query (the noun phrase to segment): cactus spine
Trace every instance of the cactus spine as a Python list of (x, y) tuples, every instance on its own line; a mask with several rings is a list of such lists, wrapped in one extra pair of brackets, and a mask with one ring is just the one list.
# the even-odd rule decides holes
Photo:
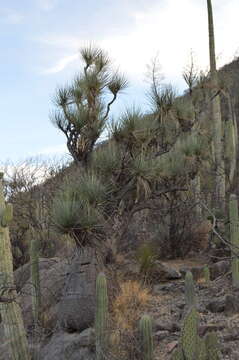
[(106, 277), (104, 273), (100, 273), (97, 277), (96, 282), (96, 317), (95, 321), (96, 341), (96, 356), (97, 360), (101, 360), (105, 358), (104, 353), (106, 351), (106, 347), (107, 343), (106, 338), (107, 334), (106, 333), (107, 328), (108, 312), (108, 303), (107, 286), (107, 282)]
[(16, 290), (14, 285), (13, 266), (11, 247), (8, 225), (12, 219), (12, 206), (8, 204), (6, 206), (3, 191), (3, 185), (2, 181), (3, 177), (3, 173), (0, 173), (0, 295), (1, 299), (0, 304), (0, 311), (4, 328), (4, 332), (6, 339), (10, 344), (12, 359), (17, 360), (30, 360), (30, 356), (28, 348), (27, 340), (20, 307), (16, 300), (17, 296)]
[(151, 317), (147, 315), (143, 315), (140, 321), (140, 330), (142, 342), (143, 354), (143, 359), (146, 360), (152, 360), (153, 358), (153, 343), (152, 326), (152, 322)]
[(232, 247), (232, 258), (233, 256), (232, 263), (232, 282), (234, 287), (239, 288), (239, 229), (238, 208), (238, 202), (237, 198), (235, 194), (231, 194), (230, 197), (229, 209), (230, 223), (230, 239)]
[(191, 272), (189, 271), (187, 271), (185, 278), (185, 295), (186, 305), (189, 307), (195, 306), (196, 304), (196, 297), (194, 283), (193, 276)]

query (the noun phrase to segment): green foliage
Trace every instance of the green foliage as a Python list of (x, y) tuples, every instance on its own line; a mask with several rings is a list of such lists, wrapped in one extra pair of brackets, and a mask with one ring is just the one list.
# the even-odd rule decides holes
[[(73, 81), (71, 85), (57, 89), (54, 101), (56, 108), (51, 117), (52, 122), (64, 133), (67, 139), (67, 147), (76, 163), (81, 163), (86, 166), (96, 142), (104, 130), (113, 103), (116, 99), (119, 93), (126, 88), (128, 84), (123, 75), (116, 72), (112, 72), (108, 55), (102, 50), (91, 45), (80, 50), (81, 58), (84, 66), (83, 70)], [(112, 97), (107, 104), (106, 100), (106, 92), (110, 92)]]
[(140, 320), (140, 331), (142, 344), (143, 356), (143, 360), (153, 360), (153, 343), (152, 324), (152, 320), (150, 316), (148, 315), (143, 315)]
[(105, 202), (108, 195), (108, 189), (107, 185), (103, 185), (95, 175), (86, 173), (83, 175), (78, 177), (77, 173), (75, 178), (66, 180), (61, 190), (56, 195), (53, 204), (52, 212), (54, 224), (61, 233), (69, 233), (75, 236), (76, 242), (81, 241), (83, 242), (88, 241), (87, 238), (93, 234), (98, 235), (101, 233), (104, 225), (104, 217), (103, 215)]
[(187, 271), (185, 278), (185, 293), (186, 303), (188, 307), (191, 307), (196, 305), (196, 298), (194, 282), (192, 273), (189, 271)]
[(105, 354), (107, 346), (107, 334), (108, 308), (108, 302), (107, 287), (107, 283), (106, 278), (104, 273), (100, 273), (97, 277), (96, 284), (96, 314), (95, 321), (96, 343), (96, 356), (97, 360), (105, 359)]
[(139, 263), (140, 267), (140, 272), (147, 276), (149, 275), (150, 277), (150, 272), (153, 270), (157, 256), (155, 254), (155, 249), (151, 244), (145, 243), (144, 242), (137, 250), (137, 255), (136, 255), (138, 263)]
[(112, 178), (112, 175), (117, 174), (120, 169), (121, 158), (121, 154), (115, 143), (111, 142), (110, 143), (102, 144), (97, 148), (96, 149), (92, 155), (91, 167), (95, 172), (99, 174), (106, 179)]

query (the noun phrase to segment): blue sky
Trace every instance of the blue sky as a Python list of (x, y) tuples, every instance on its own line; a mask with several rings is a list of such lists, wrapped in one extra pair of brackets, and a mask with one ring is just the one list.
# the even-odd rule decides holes
[[(190, 49), (193, 49), (199, 67), (206, 69), (208, 62), (207, 21), (206, 0), (90, 0), (86, 1), (76, 0), (10, 0), (6, 2), (2, 0), (0, 4), (0, 37), (1, 49), (0, 84), (1, 114), (0, 120), (1, 138), (0, 145), (1, 163), (8, 159), (17, 160), (42, 153), (50, 155), (64, 150), (65, 137), (53, 127), (49, 120), (49, 113), (52, 107), (51, 101), (56, 87), (70, 80), (80, 68), (78, 49), (87, 43), (92, 41), (108, 51), (114, 61), (115, 67), (126, 73), (131, 85), (114, 110), (115, 115), (131, 103), (147, 105), (144, 95), (147, 87), (145, 80), (146, 65), (157, 53), (166, 80), (174, 83), (179, 90), (183, 89), (181, 73), (188, 60)], [(217, 50), (219, 65), (232, 60), (239, 47), (239, 26), (238, 19), (239, 7), (238, 0), (213, 0)]]

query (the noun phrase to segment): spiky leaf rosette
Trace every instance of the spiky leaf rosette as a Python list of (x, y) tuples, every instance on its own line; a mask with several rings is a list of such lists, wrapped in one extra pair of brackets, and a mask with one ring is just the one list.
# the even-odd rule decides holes
[(198, 334), (198, 314), (195, 308), (191, 308), (185, 317), (182, 330), (181, 341), (182, 346), (184, 355), (186, 360), (194, 360), (196, 355), (197, 348)]

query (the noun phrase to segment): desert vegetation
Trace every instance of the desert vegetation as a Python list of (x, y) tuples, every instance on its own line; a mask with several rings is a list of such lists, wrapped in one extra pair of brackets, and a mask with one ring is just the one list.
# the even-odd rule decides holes
[(239, 332), (238, 314), (239, 264), (238, 171), (238, 130), (239, 108), (237, 79), (239, 58), (217, 71), (216, 61), (212, 3), (207, 0), (210, 62), (210, 71), (206, 73), (196, 69), (193, 55), (182, 73), (188, 89), (180, 96), (171, 85), (165, 85), (158, 71), (157, 58), (153, 61), (149, 69), (150, 86), (147, 94), (151, 109), (146, 112), (133, 106), (127, 109), (115, 119), (111, 119), (111, 108), (128, 86), (128, 82), (124, 75), (112, 69), (110, 57), (104, 50), (92, 45), (81, 49), (82, 72), (76, 75), (69, 85), (57, 88), (51, 112), (51, 121), (64, 135), (72, 161), (60, 165), (31, 160), (15, 167), (5, 164), (5, 175), (0, 173), (0, 338), (4, 339), (0, 345), (0, 360), (78, 359), (91, 360), (123, 359), (132, 360), (213, 360), (238, 358)]

